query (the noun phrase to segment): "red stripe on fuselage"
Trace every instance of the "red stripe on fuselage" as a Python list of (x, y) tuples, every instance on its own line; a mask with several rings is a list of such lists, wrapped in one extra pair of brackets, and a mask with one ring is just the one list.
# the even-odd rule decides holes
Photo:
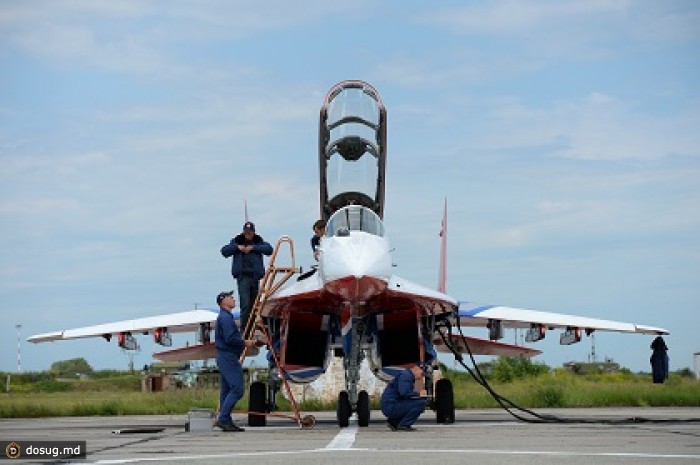
[(339, 297), (344, 300), (356, 304), (366, 302), (386, 290), (387, 285), (386, 281), (378, 278), (365, 276), (360, 278), (350, 276), (335, 280), (324, 284), (324, 289), (328, 292)]

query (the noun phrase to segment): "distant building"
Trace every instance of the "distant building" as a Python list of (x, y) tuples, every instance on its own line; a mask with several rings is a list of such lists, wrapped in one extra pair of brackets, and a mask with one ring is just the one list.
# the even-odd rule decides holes
[(591, 363), (571, 361), (563, 364), (563, 367), (576, 374), (606, 373), (617, 373), (620, 369), (619, 364), (609, 359), (604, 362), (591, 362)]
[(694, 367), (695, 375), (696, 379), (700, 379), (700, 352), (696, 352), (695, 354), (694, 352)]

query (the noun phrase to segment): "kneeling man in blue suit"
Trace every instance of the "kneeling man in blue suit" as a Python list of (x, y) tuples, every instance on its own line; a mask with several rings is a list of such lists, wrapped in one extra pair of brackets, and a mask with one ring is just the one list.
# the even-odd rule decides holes
[(381, 408), (382, 412), (387, 418), (387, 425), (393, 431), (415, 431), (413, 425), (423, 411), (427, 402), (427, 392), (423, 389), (417, 392), (414, 387), (416, 381), (424, 379), (424, 373), (420, 366), (416, 364), (411, 364), (411, 366), (402, 371), (388, 384), (383, 393), (381, 399)]

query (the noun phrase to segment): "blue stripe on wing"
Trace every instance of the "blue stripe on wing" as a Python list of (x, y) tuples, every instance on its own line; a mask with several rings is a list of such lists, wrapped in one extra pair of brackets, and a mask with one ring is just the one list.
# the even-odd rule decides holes
[(469, 302), (465, 301), (459, 301), (458, 316), (471, 317), (475, 317), (480, 313), (487, 310), (492, 309), (498, 305), (487, 305), (476, 303)]

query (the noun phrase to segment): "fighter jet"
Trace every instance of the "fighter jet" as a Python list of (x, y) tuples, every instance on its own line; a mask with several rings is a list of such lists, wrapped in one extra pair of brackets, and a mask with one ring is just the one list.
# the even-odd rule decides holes
[[(334, 85), (327, 94), (320, 111), (318, 154), (320, 216), (327, 221), (326, 235), (320, 240), (317, 268), (288, 280), (289, 269), (282, 285), (262, 286), (246, 333), (261, 331), (267, 339), (270, 376), (266, 382), (254, 382), (250, 387), (250, 411), (269, 412), (275, 410), (275, 397), (282, 383), (309, 383), (325, 373), (332, 357), (342, 357), (346, 388), (337, 393), (337, 420), (340, 427), (348, 426), (351, 414), (356, 413), (359, 426), (368, 426), (371, 414), (369, 394), (359, 388), (361, 363), (366, 359), (374, 376), (388, 382), (401, 370), (415, 362), (421, 365), (426, 375), (425, 386), (438, 423), (454, 422), (453, 384), (447, 379), (436, 380), (437, 351), (467, 351), (476, 354), (531, 357), (541, 352), (536, 349), (499, 342), (506, 328), (525, 328), (529, 343), (543, 339), (549, 330), (561, 329), (560, 344), (574, 344), (595, 331), (611, 331), (658, 335), (669, 334), (666, 329), (620, 322), (463, 301), (447, 296), (445, 287), (446, 231), (446, 205), (443, 221), (441, 264), (438, 291), (402, 278), (395, 274), (388, 234), (383, 221), (387, 156), (387, 120), (386, 109), (376, 89), (365, 81), (349, 80)], [(157, 343), (168, 345), (168, 331), (197, 330), (200, 342), (193, 346), (161, 352), (153, 355), (164, 360), (183, 360), (215, 357), (210, 335), (216, 313), (200, 310), (31, 336), (29, 342), (41, 342), (94, 336), (117, 337), (118, 346), (127, 349), (136, 348), (135, 333), (152, 333)], [(451, 332), (457, 326), (483, 327), (488, 330), (488, 339), (480, 339)], [(266, 416), (249, 415), (249, 425), (266, 425)]]

